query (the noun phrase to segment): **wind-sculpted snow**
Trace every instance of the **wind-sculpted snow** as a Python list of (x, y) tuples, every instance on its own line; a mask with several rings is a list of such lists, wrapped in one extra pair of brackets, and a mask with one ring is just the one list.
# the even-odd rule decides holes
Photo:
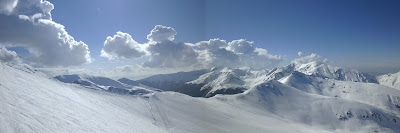
[[(400, 132), (400, 128), (398, 108), (398, 90), (371, 83), (360, 83), (321, 78), (296, 72), (279, 80), (257, 81), (257, 84), (249, 85), (244, 82), (249, 88), (242, 93), (234, 95), (216, 95), (210, 98), (197, 98), (174, 92), (158, 92), (142, 95), (122, 95), (94, 89), (88, 89), (80, 85), (64, 83), (48, 77), (26, 66), (0, 63), (0, 73), (5, 76), (0, 77), (0, 133), (19, 132), (119, 132), (161, 133), (165, 132), (182, 133), (195, 133), (199, 132), (220, 133), (236, 133), (249, 132), (253, 133), (276, 132), (302, 132), (306, 133), (341, 132)], [(246, 71), (223, 68), (220, 72), (242, 79), (262, 79), (263, 72)], [(110, 86), (109, 91), (125, 92)], [(340, 92), (345, 85), (347, 93)], [(223, 83), (244, 83), (231, 80), (235, 82), (220, 82)], [(331, 83), (335, 83), (335, 87), (329, 88)], [(318, 87), (322, 90), (317, 93)], [(297, 85), (289, 84), (289, 81)], [(382, 102), (386, 99), (387, 103)]]

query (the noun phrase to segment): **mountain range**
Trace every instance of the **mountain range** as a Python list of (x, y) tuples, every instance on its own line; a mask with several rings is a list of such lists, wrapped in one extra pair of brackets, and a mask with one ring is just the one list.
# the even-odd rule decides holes
[(136, 81), (124, 78), (115, 80), (109, 78), (86, 75), (62, 75), (52, 78), (26, 65), (16, 65), (9, 63), (1, 62), (0, 67), (0, 99), (0, 132), (175, 132), (297, 132), (400, 132), (400, 106), (399, 73), (379, 76), (374, 76), (351, 69), (331, 66), (322, 62), (295, 63), (269, 70), (255, 70), (224, 68), (217, 67), (209, 69), (160, 75), (156, 75)]

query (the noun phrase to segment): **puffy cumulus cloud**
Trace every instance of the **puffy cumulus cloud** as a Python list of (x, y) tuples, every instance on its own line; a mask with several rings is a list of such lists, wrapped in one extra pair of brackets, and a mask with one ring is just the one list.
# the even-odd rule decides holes
[(110, 36), (107, 37), (104, 43), (104, 46), (101, 52), (101, 56), (111, 59), (118, 57), (129, 58), (137, 58), (141, 57), (146, 54), (143, 49), (141, 44), (137, 43), (136, 41), (132, 39), (131, 35), (121, 32), (117, 32), (117, 34), (112, 37)]
[(208, 41), (202, 41), (197, 43), (196, 45), (197, 47), (209, 50), (218, 50), (222, 48), (226, 48), (228, 46), (228, 42), (227, 44), (226, 40), (222, 40), (218, 38), (214, 38), (216, 39), (211, 39)]
[[(64, 26), (51, 20), (51, 10), (55, 8), (51, 2), (39, 0), (19, 0), (15, 7), (7, 5), (8, 6), (0, 6), (0, 20), (3, 20), (0, 24), (0, 43), (7, 46), (21, 46), (28, 49), (32, 56), (24, 58), (34, 63), (53, 66), (70, 66), (83, 64), (91, 61), (90, 54), (88, 47), (84, 42), (76, 40), (66, 32)], [(1, 3), (11, 3), (2, 1)]]
[(169, 41), (173, 41), (177, 32), (171, 27), (164, 26), (160, 25), (156, 25), (149, 35), (147, 35), (147, 39), (150, 41), (158, 42)]
[(6, 62), (10, 62), (16, 64), (20, 64), (22, 61), (21, 60), (18, 56), (16, 52), (7, 50), (7, 49), (3, 47), (4, 48), (0, 48), (0, 60)]
[[(266, 49), (252, 47), (254, 42), (243, 39), (238, 40), (234, 40), (230, 42), (218, 38), (205, 41), (201, 41), (194, 44), (186, 43), (180, 42), (182, 43), (173, 42), (176, 32), (173, 28), (159, 25), (157, 25), (147, 37), (150, 42), (143, 44), (138, 44), (135, 42), (135, 45), (140, 46), (147, 52), (148, 59), (141, 65), (146, 68), (196, 68), (208, 68), (217, 66), (222, 67), (228, 67), (237, 68), (246, 67), (256, 69), (262, 69), (275, 66), (284, 59), (280, 56), (269, 54)], [(120, 52), (115, 50), (115, 55), (127, 54), (125, 51)], [(122, 39), (122, 42), (130, 42), (126, 40), (132, 40), (131, 42), (134, 42), (129, 36), (129, 39)], [(106, 43), (103, 52), (111, 53), (106, 50)], [(141, 56), (135, 56), (132, 58), (137, 58)], [(109, 36), (106, 41), (111, 39)]]
[(221, 48), (219, 49), (214, 49), (198, 50), (199, 55), (198, 57), (199, 63), (200, 61), (202, 65), (207, 68), (214, 67), (230, 67), (234, 68), (242, 65), (244, 65), (240, 63), (240, 56), (232, 52), (225, 49), (226, 48)]
[(231, 67), (235, 68), (240, 67), (246, 67), (254, 69), (261, 69), (275, 66), (280, 63), (284, 59), (280, 56), (272, 55), (268, 54), (267, 50), (260, 48), (256, 48), (252, 46), (253, 42), (242, 39), (238, 40), (234, 40), (228, 43), (224, 40), (216, 39), (211, 39), (208, 41), (203, 41), (195, 44), (198, 48), (202, 48), (205, 50), (198, 50), (200, 54), (199, 57), (200, 62), (207, 67), (221, 66), (222, 67)]
[(313, 53), (307, 56), (303, 56), (305, 55), (300, 51), (299, 53), (298, 51), (298, 55), (302, 58), (298, 58), (292, 61), (291, 63), (300, 64), (304, 64), (308, 63), (313, 62), (320, 64), (322, 63), (326, 63), (329, 61), (326, 59), (321, 59), (323, 58), (319, 55)]
[(157, 43), (148, 45), (147, 50), (150, 54), (150, 58), (142, 65), (145, 67), (161, 67), (168, 68), (187, 67), (191, 67), (197, 64), (198, 63), (197, 56), (198, 58), (198, 54), (193, 48), (193, 47), (187, 44), (183, 43), (177, 43), (170, 41), (165, 41)]
[(246, 41), (245, 39), (242, 39), (238, 40), (234, 40), (230, 42), (228, 47), (227, 48), (227, 49), (232, 51), (238, 54), (248, 54), (253, 53), (255, 49), (252, 45), (254, 42), (250, 41)]
[(156, 68), (168, 68), (187, 67), (191, 67), (198, 63), (197, 56), (198, 58), (198, 54), (191, 45), (184, 43), (177, 43), (172, 41), (176, 33), (174, 29), (170, 27), (160, 25), (156, 25), (151, 32), (147, 37), (149, 42), (144, 44), (140, 44), (133, 40), (129, 34), (125, 33), (119, 32), (113, 37), (107, 37), (106, 41), (105, 41), (101, 56), (111, 59), (115, 57), (134, 58), (139, 58), (146, 54), (150, 57), (143, 63), (143, 67)]

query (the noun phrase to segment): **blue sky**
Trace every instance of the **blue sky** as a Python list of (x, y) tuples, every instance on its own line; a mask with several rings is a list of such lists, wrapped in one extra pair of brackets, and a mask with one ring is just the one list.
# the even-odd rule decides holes
[(147, 41), (146, 36), (155, 25), (159, 24), (172, 27), (178, 32), (175, 41), (189, 42), (193, 43), (214, 38), (221, 38), (229, 41), (243, 38), (255, 42), (254, 46), (267, 49), (270, 54), (286, 55), (287, 60), (296, 59), (298, 50), (307, 53), (316, 53), (328, 59), (351, 67), (353, 62), (377, 62), (400, 61), (400, 1), (350, 1), (346, 0), (330, 1), (288, 1), (284, 0), (264, 1), (260, 0), (252, 1), (237, 1), (221, 0), (211, 1), (189, 0), (157, 1), (153, 0), (147, 1), (130, 0), (98, 1), (91, 0), (83, 1), (74, 0), (64, 1), (51, 1), (56, 6), (52, 13), (54, 21), (63, 24), (68, 32), (78, 40), (81, 40), (88, 44), (93, 58), (100, 58), (100, 51), (103, 46), (104, 38), (114, 35), (116, 31), (122, 31), (131, 34), (136, 41), (143, 43)]
[[(250, 1), (242, 0), (173, 0), (169, 1), (161, 0), (115, 0), (111, 1), (99, 0), (70, 0), (66, 1), (58, 0), (49, 0), (55, 6), (51, 13), (52, 21), (63, 25), (68, 33), (78, 41), (82, 41), (87, 44), (90, 51), (90, 56), (95, 60), (90, 64), (77, 67), (95, 67), (104, 66), (115, 67), (127, 64), (140, 64), (146, 59), (116, 60), (110, 60), (100, 56), (106, 37), (115, 35), (118, 30), (129, 34), (137, 42), (143, 44), (148, 42), (147, 36), (155, 25), (162, 25), (174, 28), (177, 33), (174, 42), (194, 43), (215, 38), (219, 38), (228, 41), (243, 39), (254, 42), (252, 46), (268, 50), (268, 54), (285, 57), (280, 65), (285, 65), (295, 58), (299, 58), (296, 52), (301, 51), (307, 54), (315, 53), (329, 59), (330, 63), (340, 66), (358, 69), (362, 71), (377, 74), (400, 71), (400, 1), (385, 0), (381, 1), (371, 0), (304, 0), (300, 1), (286, 0), (254, 0)], [(24, 55), (23, 49), (15, 48), (8, 48)]]

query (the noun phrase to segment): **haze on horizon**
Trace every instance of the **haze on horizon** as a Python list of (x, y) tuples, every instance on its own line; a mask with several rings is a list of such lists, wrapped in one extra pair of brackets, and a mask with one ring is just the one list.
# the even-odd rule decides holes
[(377, 75), (396, 72), (400, 71), (400, 17), (400, 2), (396, 1), (268, 1), (229, 1), (225, 0), (211, 1), (186, 1), (182, 0), (166, 1), (151, 0), (147, 1), (130, 1), (126, 0), (106, 1), (83, 1), (73, 0), (69, 1), (15, 0), (0, 0), (0, 60), (17, 63), (25, 63), (53, 75), (77, 73), (82, 73), (114, 77), (123, 77), (140, 78), (155, 74), (209, 68), (217, 66), (237, 68), (266, 69), (289, 64), (293, 59), (315, 53), (320, 58), (327, 58), (332, 65), (357, 69), (363, 72)]

